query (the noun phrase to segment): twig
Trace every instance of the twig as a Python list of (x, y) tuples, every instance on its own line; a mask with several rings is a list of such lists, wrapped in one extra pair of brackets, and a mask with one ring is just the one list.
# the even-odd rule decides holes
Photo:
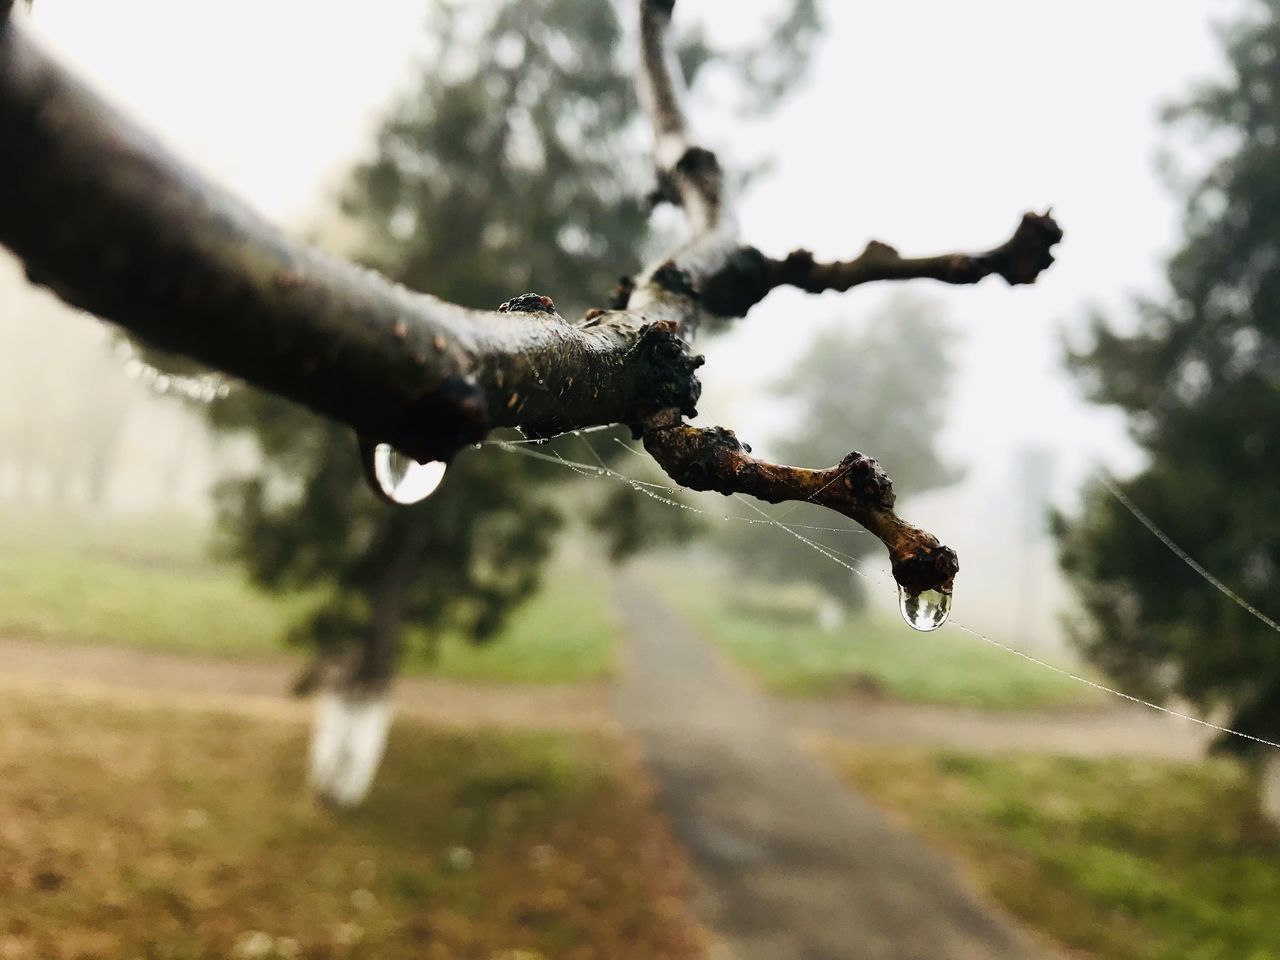
[(732, 431), (721, 428), (701, 429), (684, 424), (676, 414), (658, 414), (645, 424), (644, 447), (676, 482), (693, 490), (714, 491), (725, 495), (746, 494), (767, 502), (806, 501), (826, 507), (858, 522), (881, 541), (889, 552), (896, 581), (912, 595), (931, 588), (950, 593), (959, 566), (955, 552), (930, 534), (902, 520), (893, 510), (895, 498), (891, 482), (876, 460), (854, 451), (830, 469), (813, 469), (771, 464), (753, 457)]

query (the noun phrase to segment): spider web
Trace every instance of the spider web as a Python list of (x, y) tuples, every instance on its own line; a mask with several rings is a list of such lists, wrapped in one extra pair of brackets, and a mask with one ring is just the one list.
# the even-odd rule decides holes
[[(555, 451), (550, 455), (528, 447), (543, 444), (544, 440), (488, 441), (483, 446), (493, 446), (503, 451), (557, 463), (583, 476), (627, 483), (635, 490), (665, 505), (723, 521), (767, 525), (777, 528), (856, 576), (879, 588), (897, 590), (882, 578), (865, 570), (862, 561), (827, 545), (817, 543), (800, 531), (822, 531), (858, 535), (870, 535), (865, 531), (848, 528), (785, 523), (781, 517), (772, 517), (745, 495), (735, 494), (733, 498), (757, 513), (759, 517), (715, 513), (677, 501), (678, 491), (664, 484), (640, 480), (609, 467), (587, 437), (587, 433), (609, 428), (593, 428), (588, 431), (575, 431), (590, 452), (597, 466), (570, 460)], [(947, 625), (1010, 655), (1112, 697), (1224, 734), (1280, 750), (1280, 743), (1225, 726), (1133, 695), (1091, 679), (1015, 648), (951, 617)], [(1099, 468), (1104, 487), (1168, 548), (1194, 571), (1230, 599), (1272, 629), (1280, 633), (1280, 625), (1254, 607), (1207, 571), (1136, 507)], [(642, 458), (643, 454), (614, 437), (621, 447)]]

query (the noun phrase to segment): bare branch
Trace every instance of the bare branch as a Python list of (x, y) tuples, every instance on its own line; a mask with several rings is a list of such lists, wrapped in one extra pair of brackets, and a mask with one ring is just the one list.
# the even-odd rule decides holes
[(1010, 239), (992, 250), (974, 254), (950, 254), (921, 258), (903, 258), (892, 246), (873, 240), (857, 259), (826, 264), (816, 262), (808, 251), (795, 251), (780, 261), (770, 261), (774, 286), (791, 285), (809, 292), (846, 291), (854, 286), (873, 281), (926, 278), (957, 285), (972, 284), (992, 275), (999, 275), (1011, 285), (1030, 284), (1055, 261), (1051, 250), (1063, 237), (1062, 231), (1048, 211), (1043, 215), (1027, 212)]
[(668, 36), (674, 0), (640, 0), (641, 68), (640, 91), (653, 126), (655, 142), (655, 160), (660, 177), (668, 177), (685, 211), (695, 238), (718, 230), (724, 212), (722, 171), (714, 153), (690, 142), (680, 103), (682, 80)]
[(855, 451), (831, 468), (813, 469), (771, 464), (753, 457), (732, 431), (721, 428), (701, 429), (684, 424), (679, 416), (664, 412), (649, 419), (644, 426), (644, 447), (671, 477), (681, 485), (696, 490), (718, 492), (725, 495), (746, 494), (766, 502), (805, 501), (826, 507), (853, 519), (882, 541), (890, 555), (895, 579), (912, 595), (931, 588), (949, 593), (959, 567), (955, 552), (930, 534), (903, 521), (892, 511), (896, 499), (890, 480), (876, 461)]
[(780, 260), (768, 258), (753, 247), (740, 247), (727, 258), (723, 267), (703, 280), (699, 293), (706, 309), (720, 316), (742, 317), (771, 291), (781, 286), (793, 286), (814, 294), (830, 290), (840, 292), (871, 281), (929, 279), (956, 285), (972, 284), (996, 274), (1011, 285), (1032, 284), (1054, 261), (1052, 250), (1064, 234), (1049, 212), (1043, 214), (1025, 213), (1011, 238), (996, 248), (976, 254), (953, 253), (921, 258), (904, 258), (888, 244), (873, 240), (855, 260), (819, 264), (808, 250), (797, 250)]

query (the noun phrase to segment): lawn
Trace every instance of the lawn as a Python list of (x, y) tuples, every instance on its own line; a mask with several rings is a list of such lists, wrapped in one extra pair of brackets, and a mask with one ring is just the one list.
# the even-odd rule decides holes
[(478, 647), (458, 637), (448, 638), (441, 644), (435, 661), (410, 657), (406, 669), (455, 679), (512, 682), (574, 682), (601, 679), (613, 671), (621, 627), (611, 606), (608, 580), (597, 571), (589, 571), (582, 565), (562, 561), (550, 570), (541, 591), (515, 612), (505, 629), (492, 641)]
[(364, 810), (336, 815), (309, 803), (302, 788), (306, 730), (301, 723), (185, 709), (173, 711), (67, 698), (39, 698), (7, 692), (0, 702), (0, 951), (7, 960), (84, 957), (117, 958), (483, 958), (487, 960), (692, 958), (701, 955), (700, 934), (683, 909), (684, 863), (647, 805), (634, 772), (611, 741), (548, 735), (449, 735), (402, 723), (394, 730), (383, 770)]
[(710, 638), (775, 692), (793, 696), (816, 697), (849, 694), (882, 696), (906, 702), (956, 705), (993, 709), (1019, 709), (1092, 705), (1099, 701), (1095, 691), (1060, 675), (1010, 655), (950, 627), (926, 634), (914, 631), (900, 621), (869, 616), (858, 617), (833, 630), (821, 628), (795, 595), (761, 586), (753, 589), (748, 603), (742, 592), (708, 580), (666, 584), (665, 593)]
[[(317, 594), (270, 595), (253, 588), (235, 565), (214, 560), (206, 549), (207, 532), (186, 516), (164, 516), (92, 521), (37, 514), (0, 519), (0, 634), (56, 641), (101, 642), (170, 651), (246, 656), (282, 653), (286, 631), (317, 599)], [(407, 671), (463, 679), (521, 682), (572, 682), (601, 678), (612, 669), (619, 631), (611, 613), (605, 578), (582, 565), (563, 560), (550, 567), (544, 589), (516, 612), (504, 631), (485, 647), (476, 647), (455, 636), (443, 639), (437, 660), (411, 654), (406, 663)]]
[(188, 518), (159, 516), (113, 521), (67, 521), (53, 515), (6, 515), (0, 523), (0, 633), (52, 641), (105, 642), (157, 649), (238, 655), (280, 651), (280, 640), (293, 616), (299, 615), (312, 599), (301, 595), (286, 600), (253, 590), (235, 566), (215, 563), (206, 554), (202, 529)]
[(1136, 759), (1090, 760), (1046, 756), (986, 757), (954, 753), (888, 753), (841, 748), (836, 759), (848, 780), (919, 832), (954, 851), (981, 885), (1026, 923), (1085, 956), (1108, 960), (1280, 960), (1280, 834), (1261, 817), (1254, 780), (1243, 765), (1226, 759), (1202, 763), (1167, 763)]

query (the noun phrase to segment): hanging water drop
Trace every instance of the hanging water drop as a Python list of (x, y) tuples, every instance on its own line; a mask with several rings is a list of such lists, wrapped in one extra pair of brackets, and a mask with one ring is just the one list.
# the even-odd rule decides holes
[(951, 609), (952, 594), (934, 590), (928, 590), (912, 595), (900, 586), (899, 591), (901, 613), (907, 624), (918, 631), (927, 632), (939, 629), (947, 620)]
[(362, 456), (366, 457), (366, 470), (377, 492), (385, 499), (395, 504), (406, 505), (418, 503), (432, 494), (443, 480), (448, 465), (439, 461), (420, 463), (386, 443), (378, 443), (370, 447), (362, 443)]
[(596, 470), (597, 475), (601, 477), (605, 476), (607, 471), (604, 467), (598, 467)]

